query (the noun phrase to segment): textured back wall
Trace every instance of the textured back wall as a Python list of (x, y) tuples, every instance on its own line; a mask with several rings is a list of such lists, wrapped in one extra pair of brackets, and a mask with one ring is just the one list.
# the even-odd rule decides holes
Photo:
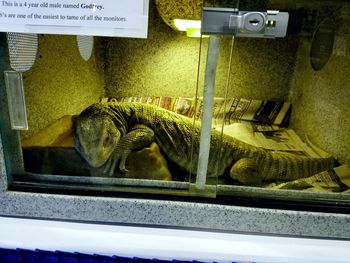
[[(147, 40), (112, 38), (108, 39), (107, 51), (106, 84), (106, 96), (140, 96), (145, 95), (194, 96), (195, 92), (199, 52), (199, 39), (188, 38), (182, 33), (173, 30), (163, 22), (156, 9), (154, 2), (150, 0), (149, 35)], [(296, 36), (288, 38), (271, 40), (265, 39), (235, 39), (233, 56), (232, 81), (229, 91), (229, 96), (263, 99), (283, 99), (287, 96), (294, 65), (297, 46)], [(227, 70), (230, 54), (230, 39), (223, 39), (221, 48), (216, 80), (217, 96), (223, 96), (227, 77)], [(207, 50), (207, 40), (205, 40), (202, 47), (203, 52)], [(202, 73), (204, 69), (205, 56), (203, 56), (201, 66)], [(203, 80), (203, 74), (201, 74), (201, 84)]]
[(99, 100), (104, 95), (104, 79), (102, 53), (103, 49), (98, 41), (95, 45), (95, 52), (87, 62), (83, 60), (79, 53), (78, 47), (75, 40), (76, 36), (40, 35), (39, 40), (39, 48), (36, 61), (31, 70), (24, 73), (24, 84), (27, 108), (29, 127), (29, 131), (21, 133), (23, 137), (27, 137), (31, 135), (60, 117), (67, 114), (76, 114), (89, 105)]
[(318, 71), (314, 71), (311, 67), (309, 59), (310, 45), (310, 40), (303, 38), (300, 42), (297, 59), (295, 74), (291, 86), (290, 100), (293, 102), (292, 126), (300, 134), (308, 135), (312, 142), (332, 153), (341, 163), (350, 163), (350, 76), (350, 6), (341, 8), (340, 16), (341, 24), (336, 30), (337, 38), (344, 42), (338, 48), (343, 49), (346, 54), (338, 55), (333, 54), (328, 62), (322, 70)]

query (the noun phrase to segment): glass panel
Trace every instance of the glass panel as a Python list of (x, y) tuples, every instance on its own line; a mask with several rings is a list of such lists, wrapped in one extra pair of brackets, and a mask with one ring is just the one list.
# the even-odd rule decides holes
[[(32, 83), (27, 88), (29, 119), (29, 131), (21, 133), (24, 161), (26, 173), (16, 177), (17, 181), (28, 180), (38, 182), (49, 188), (59, 185), (68, 189), (73, 183), (76, 189), (86, 188), (95, 190), (144, 193), (186, 195), (201, 195), (200, 191), (188, 193), (190, 185), (192, 168), (196, 166), (191, 159), (198, 146), (192, 148), (193, 133), (195, 132), (193, 118), (195, 110), (196, 92), (196, 77), (198, 58), (199, 38), (187, 40), (184, 34), (171, 39), (159, 34), (146, 40), (115, 38), (96, 38), (94, 55), (86, 62), (82, 61), (75, 49), (75, 41), (70, 36), (39, 36), (42, 44), (37, 65), (27, 76)], [(174, 59), (171, 52), (175, 48), (178, 40), (187, 41), (187, 46), (178, 50), (182, 57)], [(65, 54), (69, 60), (61, 59), (62, 53), (56, 54), (51, 50), (52, 45), (57, 51), (66, 49)], [(157, 41), (165, 41), (168, 50), (159, 50)], [(48, 62), (52, 68), (47, 69), (46, 77), (40, 74)], [(53, 78), (52, 83), (44, 83), (43, 78)], [(173, 29), (164, 28), (165, 33)], [(159, 23), (159, 17), (152, 23)], [(85, 74), (86, 80), (80, 75)], [(40, 87), (42, 83), (45, 88)]]
[(20, 133), (25, 171), (15, 172), (13, 185), (21, 187), (31, 186), (43, 189), (86, 190), (109, 192), (122, 192), (200, 196), (215, 197), (215, 188), (206, 186), (206, 179), (200, 189), (195, 187), (199, 145), (200, 123), (195, 122), (199, 94), (197, 89), (204, 90), (197, 83), (197, 76), (200, 53), (205, 51), (200, 50), (200, 38), (188, 38), (185, 33), (177, 32), (165, 25), (153, 4), (148, 39), (114, 38), (95, 37), (94, 50), (89, 60), (84, 61), (80, 56), (74, 36), (39, 35), (40, 46), (35, 64), (31, 69), (23, 73), (27, 104), (29, 129)]
[[(344, 193), (349, 192), (349, 181), (350, 175), (347, 145), (341, 142), (349, 141), (348, 135), (340, 131), (349, 125), (345, 117), (348, 112), (346, 101), (350, 95), (347, 88), (349, 67), (348, 63), (348, 25), (349, 5), (338, 2), (327, 5), (319, 2), (291, 1), (268, 1), (264, 9), (285, 11), (289, 12), (289, 24), (288, 33), (285, 38), (267, 39), (241, 38), (236, 36), (233, 50), (231, 54), (232, 66), (229, 75), (228, 91), (223, 134), (223, 145), (233, 137), (236, 145), (232, 166), (228, 172), (219, 178), (217, 192), (219, 196), (238, 196), (248, 198), (255, 198), (279, 200), (295, 200), (307, 202), (315, 202), (349, 204), (350, 198)], [(248, 2), (240, 2), (240, 10), (251, 10)]]

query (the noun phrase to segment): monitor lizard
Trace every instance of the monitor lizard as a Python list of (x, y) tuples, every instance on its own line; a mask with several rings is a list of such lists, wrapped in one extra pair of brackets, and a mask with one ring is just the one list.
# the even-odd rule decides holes
[[(117, 165), (120, 171), (127, 172), (125, 165), (128, 155), (132, 152), (143, 148), (149, 145), (154, 141), (158, 144), (163, 154), (169, 159), (185, 170), (196, 174), (200, 141), (200, 123), (195, 123), (192, 119), (159, 107), (147, 104), (120, 102), (109, 102), (107, 103), (97, 103), (90, 106), (83, 111), (75, 118), (73, 127), (75, 146), (77, 150), (86, 161), (93, 167), (99, 167), (104, 166), (105, 173), (112, 177)], [(224, 174), (226, 169), (230, 169), (230, 176), (243, 183), (254, 183), (263, 181), (290, 180), (307, 177), (333, 167), (333, 160), (332, 156), (325, 158), (316, 158), (304, 157), (284, 152), (276, 152), (253, 146), (212, 129), (211, 136), (210, 152), (207, 175), (212, 176), (220, 176)]]

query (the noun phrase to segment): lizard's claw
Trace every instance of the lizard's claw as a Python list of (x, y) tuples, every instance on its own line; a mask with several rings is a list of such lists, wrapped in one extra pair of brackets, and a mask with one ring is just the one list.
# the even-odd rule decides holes
[(113, 176), (115, 169), (116, 165), (116, 161), (118, 161), (113, 157), (115, 156), (111, 156), (106, 163), (103, 171), (103, 174), (110, 176)]
[(126, 163), (127, 155), (123, 155), (121, 158), (119, 166), (119, 170), (125, 173), (129, 172), (128, 171), (126, 168)]
[(106, 164), (103, 172), (104, 174), (108, 174), (108, 176), (113, 176), (118, 163), (119, 163), (119, 170), (124, 173), (127, 173), (128, 171), (126, 168), (126, 160), (128, 156), (128, 154), (125, 154), (115, 153), (113, 154), (112, 154)]

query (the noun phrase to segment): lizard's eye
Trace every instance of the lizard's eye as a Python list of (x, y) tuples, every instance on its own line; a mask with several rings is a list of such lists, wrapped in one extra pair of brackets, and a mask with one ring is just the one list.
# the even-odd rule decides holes
[(104, 149), (105, 148), (111, 145), (112, 141), (112, 137), (110, 133), (109, 132), (105, 138), (103, 145)]

